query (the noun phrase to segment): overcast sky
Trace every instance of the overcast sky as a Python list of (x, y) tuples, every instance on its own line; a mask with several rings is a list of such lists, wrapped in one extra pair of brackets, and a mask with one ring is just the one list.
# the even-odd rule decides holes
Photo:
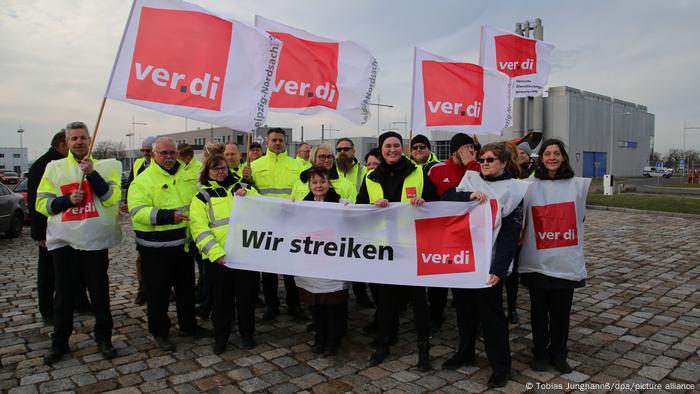
[[(549, 86), (565, 85), (645, 105), (655, 116), (656, 150), (662, 152), (682, 146), (684, 120), (692, 126), (700, 126), (700, 30), (697, 25), (700, 8), (698, 1), (479, 1), (311, 1), (191, 0), (197, 4), (220, 15), (252, 24), (256, 14), (329, 38), (353, 40), (365, 46), (378, 60), (380, 68), (373, 100), (393, 104), (394, 108), (381, 110), (381, 128), (390, 128), (392, 121), (402, 121), (409, 115), (413, 47), (417, 46), (434, 53), (460, 61), (478, 62), (480, 25), (488, 24), (512, 31), (516, 22), (539, 17), (543, 20), (545, 40), (556, 45)], [(123, 0), (77, 1), (47, 0), (0, 1), (0, 146), (19, 147), (18, 126), (24, 128), (23, 145), (29, 148), (30, 159), (46, 151), (51, 136), (69, 121), (82, 120), (93, 126), (132, 2)], [(136, 144), (147, 135), (185, 130), (185, 120), (116, 101), (108, 101), (98, 138), (126, 142), (132, 118), (149, 125), (136, 126)], [(350, 135), (377, 135), (376, 108), (367, 125), (358, 126), (333, 115), (307, 117), (270, 113), (266, 124), (293, 127), (296, 140), (300, 137), (300, 126), (304, 126), (305, 138), (319, 138), (321, 123)], [(687, 132), (687, 148), (700, 149), (700, 130)], [(187, 125), (190, 129), (210, 126), (190, 120)]]

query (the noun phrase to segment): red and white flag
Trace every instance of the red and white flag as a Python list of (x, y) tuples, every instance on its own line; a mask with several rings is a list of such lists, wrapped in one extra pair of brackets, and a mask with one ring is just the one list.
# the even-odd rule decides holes
[(495, 69), (508, 75), (512, 80), (513, 97), (526, 97), (542, 95), (543, 87), (547, 84), (551, 67), (551, 54), (555, 45), (538, 40), (525, 37), (489, 26), (482, 26), (481, 31), (480, 63), (483, 67)]
[(365, 124), (370, 116), (369, 103), (376, 79), (378, 67), (376, 59), (364, 48), (352, 41), (337, 41), (313, 35), (305, 31), (272, 21), (260, 16), (256, 16), (255, 23), (256, 27), (265, 30), (284, 43), (270, 103), (270, 110), (280, 112), (290, 112), (305, 115), (313, 115), (325, 110), (334, 112), (358, 124)]
[(479, 134), (501, 134), (503, 129), (510, 126), (512, 110), (508, 76), (497, 71), (484, 68), (476, 64), (457, 62), (415, 48), (412, 108), (412, 118), (411, 122), (413, 133), (419, 133), (434, 130), (441, 130)]
[(264, 123), (275, 78), (282, 43), (263, 31), (234, 20), (227, 20), (195, 5), (178, 0), (135, 0), (124, 33), (106, 92), (106, 97), (130, 103), (166, 113), (246, 131), (252, 130)]

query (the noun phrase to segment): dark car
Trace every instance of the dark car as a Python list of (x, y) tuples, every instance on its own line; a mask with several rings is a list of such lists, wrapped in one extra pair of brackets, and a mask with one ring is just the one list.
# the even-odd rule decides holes
[[(27, 192), (28, 182), (27, 178), (23, 178), (15, 187), (13, 191), (23, 197), (25, 205), (25, 207), (28, 207)], [(28, 214), (28, 212), (25, 212), (25, 223), (28, 223), (27, 224), (31, 222), (31, 215)]]
[(0, 232), (4, 232), (7, 237), (17, 237), (21, 234), (27, 210), (25, 202), (21, 195), (14, 193), (4, 185), (0, 184)]
[(17, 173), (12, 171), (6, 171), (2, 176), (0, 180), (5, 184), (15, 184), (19, 183), (20, 179)]

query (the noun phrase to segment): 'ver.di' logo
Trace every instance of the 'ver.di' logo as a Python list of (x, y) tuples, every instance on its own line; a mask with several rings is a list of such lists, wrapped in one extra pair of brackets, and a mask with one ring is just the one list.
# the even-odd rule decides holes
[(465, 215), (422, 219), (415, 219), (417, 255), (417, 276), (430, 275), (475, 272), (474, 255), (469, 222), (469, 213)]

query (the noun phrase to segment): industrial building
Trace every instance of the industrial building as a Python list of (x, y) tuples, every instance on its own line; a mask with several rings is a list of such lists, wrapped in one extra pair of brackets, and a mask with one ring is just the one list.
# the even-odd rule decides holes
[(28, 161), (28, 152), (27, 148), (22, 148), (0, 147), (0, 171), (12, 171), (17, 172), (17, 174), (21, 176), (23, 172), (28, 171), (29, 166)]

